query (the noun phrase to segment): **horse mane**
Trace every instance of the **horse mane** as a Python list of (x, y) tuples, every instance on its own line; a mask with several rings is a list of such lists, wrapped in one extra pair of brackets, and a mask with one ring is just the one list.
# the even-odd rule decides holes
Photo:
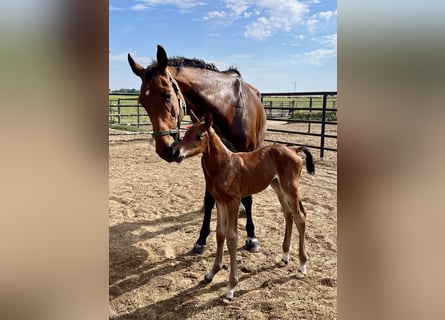
[[(203, 69), (212, 71), (225, 74), (236, 74), (241, 77), (239, 70), (235, 67), (231, 66), (226, 70), (222, 71), (217, 68), (215, 64), (206, 62), (204, 60), (195, 58), (191, 59), (180, 56), (176, 56), (168, 59), (168, 66), (173, 66), (177, 68), (179, 73), (183, 67), (191, 67)], [(156, 67), (156, 62), (155, 60), (151, 65), (151, 67)]]

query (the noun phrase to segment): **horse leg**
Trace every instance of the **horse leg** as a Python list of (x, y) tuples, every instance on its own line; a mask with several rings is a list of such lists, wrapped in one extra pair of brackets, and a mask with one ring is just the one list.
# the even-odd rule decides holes
[(194, 245), (192, 250), (192, 254), (196, 254), (200, 255), (204, 253), (206, 249), (206, 240), (210, 232), (211, 213), (215, 203), (213, 196), (209, 193), (207, 189), (206, 190), (204, 200), (204, 217), (199, 237)]
[(227, 288), (225, 297), (230, 300), (233, 299), (234, 289), (238, 282), (237, 271), (237, 262), (236, 257), (238, 238), (237, 226), (238, 224), (238, 211), (240, 200), (235, 200), (227, 205), (227, 231), (226, 235), (227, 239), (227, 247), (229, 252), (230, 258), (230, 266), (229, 283)]
[(251, 252), (259, 252), (260, 250), (260, 245), (258, 240), (255, 235), (255, 229), (252, 218), (252, 194), (241, 199), (241, 203), (244, 205), (246, 213), (246, 226), (247, 238), (246, 240), (244, 249)]
[(204, 280), (206, 283), (210, 283), (217, 272), (221, 269), (222, 265), (222, 259), (227, 227), (227, 207), (222, 203), (217, 203), (217, 221), (216, 232), (217, 248), (214, 262), (211, 271), (204, 276)]
[(307, 274), (306, 265), (306, 263), (308, 259), (307, 255), (305, 251), (305, 229), (306, 217), (306, 213), (305, 209), (303, 205), (300, 200), (298, 207), (297, 206), (297, 211), (294, 215), (294, 220), (298, 230), (299, 234), (299, 256), (300, 264), (298, 268), (298, 271), (304, 274)]

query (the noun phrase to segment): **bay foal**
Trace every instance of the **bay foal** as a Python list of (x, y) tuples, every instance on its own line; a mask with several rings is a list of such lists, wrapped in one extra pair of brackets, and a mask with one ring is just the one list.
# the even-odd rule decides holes
[(285, 234), (282, 247), (283, 251), (282, 261), (288, 264), (293, 221), (296, 225), (299, 233), (299, 271), (306, 275), (306, 267), (307, 255), (305, 251), (305, 229), (306, 213), (299, 199), (299, 180), (302, 171), (303, 161), (296, 153), (302, 150), (306, 156), (306, 166), (309, 173), (314, 174), (313, 158), (309, 150), (305, 147), (291, 148), (276, 144), (271, 146), (262, 147), (251, 152), (233, 153), (227, 149), (215, 132), (212, 127), (212, 117), (211, 113), (206, 113), (203, 121), (199, 121), (189, 128), (181, 142), (175, 146), (173, 152), (178, 162), (186, 158), (202, 153), (202, 165), (208, 190), (216, 200), (217, 210), (217, 225), (216, 229), (217, 245), (216, 257), (211, 271), (205, 275), (204, 281), (209, 283), (222, 266), (223, 249), (225, 238), (227, 238), (227, 245), (230, 257), (230, 267), (229, 284), (225, 295), (227, 299), (232, 299), (237, 281), (237, 269), (236, 254), (238, 237), (237, 232), (238, 208), (243, 197), (260, 192), (270, 185), (276, 193), (281, 204), (285, 219)]

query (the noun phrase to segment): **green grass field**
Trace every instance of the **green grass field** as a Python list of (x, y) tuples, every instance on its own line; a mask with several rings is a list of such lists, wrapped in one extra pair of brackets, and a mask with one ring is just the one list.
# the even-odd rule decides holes
[[(138, 106), (138, 95), (129, 95), (109, 94), (109, 123), (111, 127), (124, 130), (133, 131), (144, 131), (148, 130), (150, 124), (150, 120), (142, 106)], [(322, 108), (323, 100), (321, 96), (308, 97), (300, 96), (263, 96), (263, 105), (265, 106), (267, 114), (270, 115), (267, 109), (269, 107), (284, 109), (288, 109), (284, 114), (287, 119), (316, 120), (320, 120), (322, 113), (319, 109), (311, 112), (307, 110), (289, 110), (295, 108), (310, 108), (312, 99), (312, 108)], [(336, 110), (329, 111), (329, 109), (337, 109), (337, 96), (330, 96), (327, 100), (327, 111), (326, 115), (328, 121), (337, 121)], [(280, 117), (280, 110), (275, 110), (272, 112)], [(142, 124), (141, 128), (136, 127), (137, 123)]]
[[(277, 107), (288, 108), (292, 107), (297, 108), (309, 108), (311, 105), (311, 97), (312, 99), (312, 108), (322, 108), (323, 99), (321, 96), (309, 97), (290, 96), (286, 97), (276, 96), (264, 96), (262, 99), (264, 107)], [(327, 108), (337, 108), (337, 96), (333, 97), (327, 97)]]
[(125, 129), (125, 125), (129, 124), (130, 125), (139, 123), (145, 125), (151, 124), (145, 110), (142, 106), (138, 106), (138, 95), (116, 95), (112, 94), (114, 95), (109, 95), (109, 122), (114, 128), (118, 128), (122, 124)]

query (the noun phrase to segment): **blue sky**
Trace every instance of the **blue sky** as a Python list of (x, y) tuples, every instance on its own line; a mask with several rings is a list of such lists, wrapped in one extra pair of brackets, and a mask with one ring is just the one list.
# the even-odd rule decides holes
[(156, 44), (162, 45), (170, 56), (182, 56), (190, 58), (199, 58), (212, 63), (223, 70), (231, 66), (237, 67), (245, 80), (255, 86), (262, 92), (317, 91), (337, 90), (337, 2), (329, 0), (222, 0), (216, 1), (194, 0), (109, 0), (109, 89), (132, 88), (140, 89), (140, 80), (131, 71), (127, 61), (127, 54), (130, 53), (137, 62), (146, 67), (156, 56)]

